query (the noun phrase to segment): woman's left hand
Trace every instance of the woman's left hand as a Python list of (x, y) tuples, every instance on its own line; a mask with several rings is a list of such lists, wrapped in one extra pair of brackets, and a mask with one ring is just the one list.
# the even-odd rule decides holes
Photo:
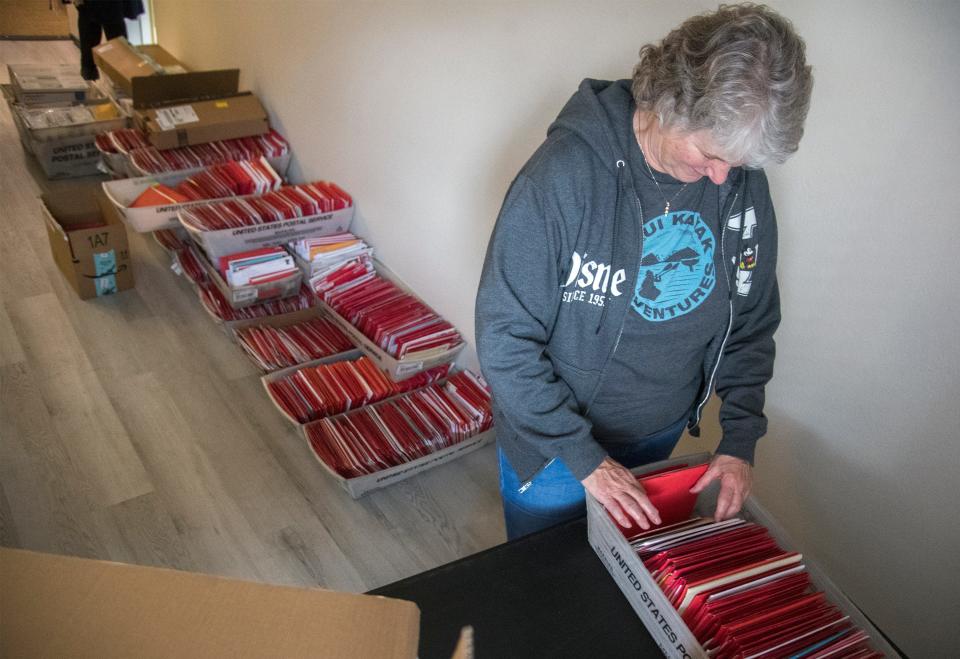
[(732, 517), (738, 513), (749, 494), (752, 486), (752, 466), (742, 459), (726, 455), (715, 455), (705, 473), (690, 490), (691, 493), (699, 493), (715, 480), (720, 479), (720, 488), (715, 515), (715, 521), (720, 521)]

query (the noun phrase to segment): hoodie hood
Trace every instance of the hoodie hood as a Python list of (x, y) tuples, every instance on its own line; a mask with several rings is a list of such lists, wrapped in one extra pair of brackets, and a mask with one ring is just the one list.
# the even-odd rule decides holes
[[(633, 198), (638, 198), (633, 185), (628, 156), (629, 140), (633, 138), (630, 120), (633, 114), (634, 103), (629, 88), (629, 81), (624, 80), (613, 82), (585, 78), (548, 130), (548, 137), (556, 131), (566, 131), (576, 136), (590, 148), (602, 164), (617, 180), (613, 223), (613, 239), (609, 246), (608, 259), (612, 269), (616, 271), (619, 261), (616, 257), (623, 222), (632, 215)], [(609, 305), (605, 305), (595, 327), (595, 333), (599, 333), (609, 313)]]
[(609, 81), (585, 79), (548, 129), (548, 136), (555, 131), (566, 130), (578, 137), (591, 148), (603, 164), (612, 174), (616, 175), (617, 162), (627, 162), (627, 145), (623, 144), (622, 130), (618, 130), (618, 123), (623, 121), (623, 104), (634, 105), (627, 80)]
[[(632, 118), (635, 108), (629, 79), (623, 79), (615, 81), (588, 79), (583, 81), (548, 129), (548, 136), (555, 131), (568, 131), (588, 145), (608, 171), (616, 177), (618, 161), (626, 164), (629, 173), (631, 159), (629, 155), (635, 143), (632, 125)], [(729, 192), (739, 186), (746, 170), (735, 166), (730, 171), (726, 181), (720, 187), (721, 199), (726, 199)]]

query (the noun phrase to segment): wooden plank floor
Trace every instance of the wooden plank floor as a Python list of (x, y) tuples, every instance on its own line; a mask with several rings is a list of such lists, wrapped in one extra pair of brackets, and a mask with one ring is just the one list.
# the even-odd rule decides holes
[[(36, 196), (44, 190), (98, 185), (98, 177), (50, 183), (22, 150), (6, 105), (0, 111), (0, 526), (0, 545), (173, 568), (287, 584), (316, 585), (353, 592), (373, 588), (492, 546), (504, 540), (494, 450), (490, 447), (355, 501), (321, 471), (298, 436), (268, 402), (254, 368), (205, 314), (188, 284), (169, 271), (167, 257), (150, 236), (129, 233), (137, 290), (98, 300), (80, 301), (53, 264)], [(78, 52), (71, 42), (0, 41), (0, 80), (7, 80), (6, 64), (13, 62), (79, 62)]]

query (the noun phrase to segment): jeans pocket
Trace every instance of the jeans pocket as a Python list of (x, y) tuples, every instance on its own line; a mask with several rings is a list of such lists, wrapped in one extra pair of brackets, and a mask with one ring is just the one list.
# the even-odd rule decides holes
[(508, 497), (511, 503), (532, 514), (551, 515), (551, 511), (557, 511), (563, 514), (571, 507), (576, 507), (583, 504), (585, 496), (582, 484), (572, 475), (562, 461), (558, 458), (549, 463), (531, 482), (530, 486), (522, 492), (517, 491), (513, 495)]

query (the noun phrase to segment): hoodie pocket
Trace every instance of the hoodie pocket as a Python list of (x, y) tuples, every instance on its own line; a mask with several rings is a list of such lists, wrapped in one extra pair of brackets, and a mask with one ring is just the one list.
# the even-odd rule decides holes
[(557, 375), (572, 389), (581, 409), (585, 409), (589, 397), (595, 386), (600, 374), (600, 369), (584, 369), (569, 363), (555, 356), (551, 355), (550, 357)]

